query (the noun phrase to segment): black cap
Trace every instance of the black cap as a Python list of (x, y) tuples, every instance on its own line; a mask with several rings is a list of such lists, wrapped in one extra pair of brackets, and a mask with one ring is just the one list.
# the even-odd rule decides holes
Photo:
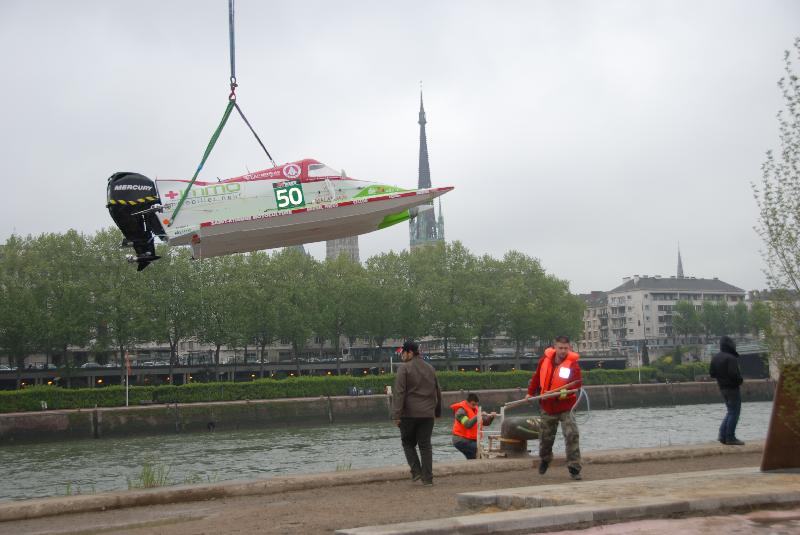
[(415, 354), (419, 354), (419, 349), (418, 344), (412, 341), (408, 340), (403, 343), (402, 349), (405, 353), (405, 351), (409, 351)]

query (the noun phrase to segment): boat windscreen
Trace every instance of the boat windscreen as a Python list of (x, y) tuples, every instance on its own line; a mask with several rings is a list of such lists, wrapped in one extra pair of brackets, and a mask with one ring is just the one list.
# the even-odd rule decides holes
[(324, 164), (320, 163), (316, 163), (314, 164), (310, 164), (308, 168), (308, 176), (312, 178), (319, 177), (338, 177), (342, 174), (340, 172), (333, 169)]

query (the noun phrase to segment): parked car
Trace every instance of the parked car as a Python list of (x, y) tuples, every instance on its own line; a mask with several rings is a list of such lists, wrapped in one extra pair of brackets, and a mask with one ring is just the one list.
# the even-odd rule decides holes
[(11, 371), (12, 369), (12, 368), (6, 365), (2, 364), (0, 364), (0, 371)]
[(102, 368), (103, 366), (95, 362), (87, 362), (80, 366), (85, 369), (92, 368)]
[(168, 367), (169, 365), (169, 363), (164, 361), (155, 361), (151, 363), (152, 366), (163, 367)]

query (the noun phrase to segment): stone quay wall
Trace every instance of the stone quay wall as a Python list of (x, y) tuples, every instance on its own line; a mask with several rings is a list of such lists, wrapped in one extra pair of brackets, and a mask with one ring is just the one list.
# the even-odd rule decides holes
[[(0, 445), (24, 442), (53, 441), (173, 433), (226, 431), (249, 428), (262, 428), (388, 420), (390, 411), (390, 398), (384, 394), (363, 396), (350, 396), (157, 405), (0, 414)], [(589, 386), (585, 388), (592, 410), (619, 409), (722, 402), (716, 383), (696, 382), (690, 383), (611, 385)], [(523, 389), (477, 391), (484, 411), (497, 410), (505, 403), (523, 398), (527, 392)], [(776, 384), (768, 380), (745, 381), (742, 387), (742, 401), (772, 401)], [(465, 398), (467, 392), (443, 392), (443, 415), (448, 417), (449, 405)]]

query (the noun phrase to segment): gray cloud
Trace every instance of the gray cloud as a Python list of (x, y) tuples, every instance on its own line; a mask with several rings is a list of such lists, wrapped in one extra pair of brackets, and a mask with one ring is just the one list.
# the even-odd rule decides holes
[[(237, 68), (240, 103), (276, 158), (282, 162), (311, 156), (358, 177), (411, 186), (416, 183), (418, 82), (424, 80), (433, 184), (457, 186), (443, 199), (447, 238), (462, 241), (474, 252), (501, 255), (512, 247), (539, 258), (548, 270), (571, 281), (573, 290), (610, 289), (626, 274), (674, 274), (679, 240), (688, 276), (717, 277), (744, 288), (763, 287), (759, 240), (752, 229), (757, 214), (748, 183), (759, 179), (765, 150), (777, 145), (775, 114), (782, 104), (775, 82), (782, 75), (782, 53), (799, 33), (800, 4), (792, 1), (564, 2), (266, 2), (237, 1)], [(7, 2), (0, 3), (0, 96), (6, 107), (0, 142), (0, 169), (7, 199), (0, 214), (0, 240), (14, 233), (60, 232), (72, 227), (88, 233), (112, 224), (104, 207), (104, 180), (116, 170), (133, 170), (160, 178), (191, 176), (226, 103), (228, 71), (226, 1)], [(232, 176), (270, 165), (241, 122), (233, 117), (205, 169), (205, 178)], [(362, 257), (408, 246), (407, 228), (403, 225), (361, 237)], [(313, 254), (322, 256), (322, 245), (310, 245)]]

